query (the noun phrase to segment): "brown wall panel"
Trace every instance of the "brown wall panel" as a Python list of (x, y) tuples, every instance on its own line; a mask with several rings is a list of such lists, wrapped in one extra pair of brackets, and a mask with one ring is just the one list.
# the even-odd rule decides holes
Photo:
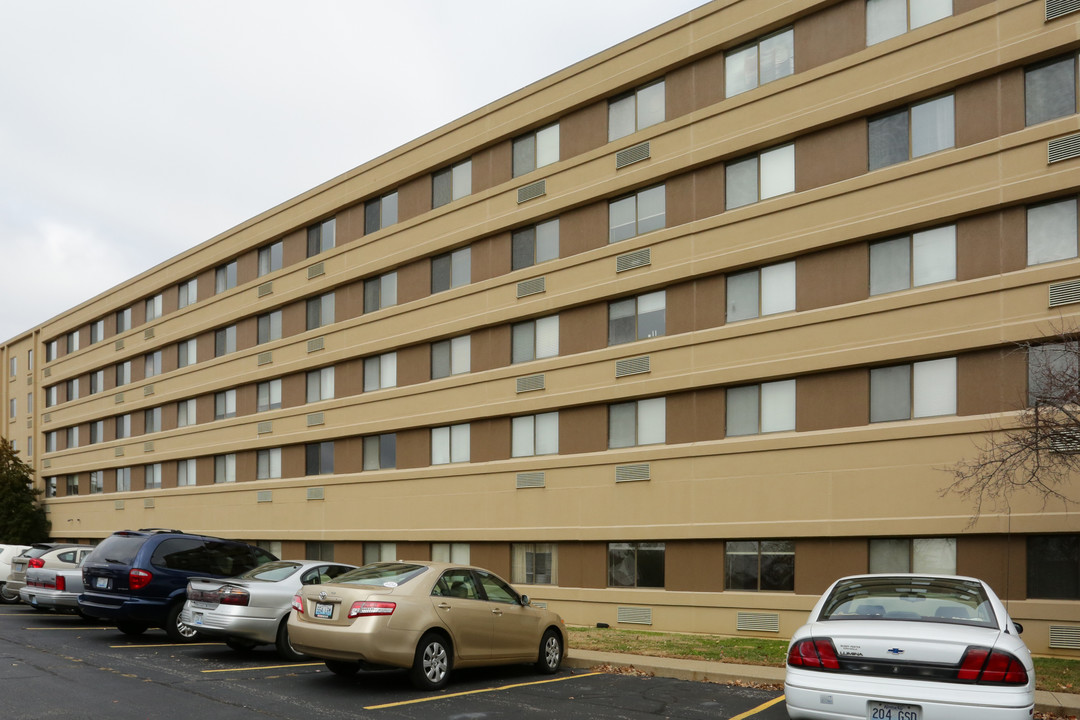
[(430, 174), (425, 174), (405, 183), (398, 188), (398, 212), (399, 222), (406, 221), (431, 210), (432, 192), (432, 182)]
[(860, 118), (795, 139), (796, 192), (800, 192), (859, 176), (867, 172), (869, 160), (867, 125), (865, 118)]
[(720, 540), (694, 540), (692, 541), (667, 541), (665, 546), (664, 565), (664, 586), (667, 591), (700, 592), (722, 592), (724, 588), (724, 565), (725, 553), (724, 542)]
[(362, 453), (363, 437), (335, 438), (334, 457), (334, 468), (335, 474), (346, 474), (359, 473), (363, 470)]
[(1014, 346), (960, 354), (957, 359), (957, 414), (961, 416), (1011, 411), (1025, 407), (1027, 398), (1027, 355)]
[(423, 343), (397, 350), (397, 386), (406, 386), (426, 382), (431, 379), (431, 346), (427, 343)]
[(724, 438), (725, 396), (723, 388), (704, 388), (696, 390), (671, 394), (666, 398), (666, 443), (671, 444), (699, 442)]
[(962, 219), (957, 222), (957, 280), (966, 280), (1019, 270), (1026, 267), (1027, 259), (1026, 224), (1026, 210), (1022, 206)]
[(258, 250), (250, 250), (240, 255), (237, 259), (237, 285), (239, 286), (256, 279), (258, 275)]
[(794, 52), (795, 72), (799, 73), (866, 49), (866, 21), (864, 0), (844, 0), (839, 3), (797, 20), (794, 25)]
[(956, 146), (961, 147), (988, 140), (1023, 129), (1025, 124), (1024, 109), (1024, 78), (1022, 69), (1013, 69), (1000, 74), (981, 79), (957, 88), (954, 95), (956, 131)]
[(506, 417), (487, 419), (475, 420), (470, 423), (470, 461), (474, 463), (496, 461), (509, 459), (511, 455), (511, 419)]
[[(132, 327), (135, 328), (145, 324), (146, 323), (145, 302), (144, 300), (139, 300), (131, 305), (132, 310), (131, 317)], [(60, 344), (62, 350), (65, 347), (64, 338), (62, 336)]]
[(595, 588), (607, 588), (607, 544), (602, 542), (565, 542), (558, 545), (559, 561), (559, 586), (564, 587)]
[(719, 214), (724, 208), (725, 169), (723, 163), (718, 163), (668, 179), (666, 183), (666, 226), (672, 227)]
[[(215, 465), (213, 456), (196, 457), (196, 486), (214, 485), (214, 481)], [(136, 487), (134, 476), (134, 470), (133, 468), (132, 489)]]
[(396, 547), (398, 559), (404, 560), (427, 561), (431, 560), (430, 543), (424, 542), (397, 542)]
[(306, 332), (306, 301), (300, 300), (281, 307), (282, 315), (282, 337), (291, 337)]
[(334, 543), (334, 551), (333, 556), (334, 562), (341, 563), (350, 564), (358, 566), (363, 565), (363, 542), (338, 541)]
[(364, 203), (360, 202), (337, 212), (335, 219), (335, 245), (342, 246), (363, 236), (364, 232)]
[(258, 326), (257, 317), (253, 316), (249, 316), (241, 319), (236, 322), (236, 345), (237, 351), (249, 349), (256, 346), (258, 337), (257, 332)]
[(408, 430), (398, 431), (396, 441), (396, 468), (401, 469), (408, 469), (429, 466), (431, 460), (430, 437), (430, 430), (426, 428), (417, 428)]
[(235, 476), (237, 482), (246, 482), (256, 480), (257, 472), (257, 458), (255, 450), (248, 450), (235, 453), (236, 457), (235, 464)]
[(363, 358), (353, 358), (336, 365), (335, 372), (335, 397), (345, 397), (358, 395), (363, 392)]
[(177, 407), (178, 403), (174, 402), (170, 402), (161, 407), (162, 413), (162, 431), (169, 431), (177, 429)]
[(869, 371), (863, 367), (798, 377), (796, 385), (796, 431), (800, 432), (865, 425), (869, 423)]
[(284, 446), (281, 453), (282, 473), (282, 478), (304, 477), (306, 472), (306, 450), (304, 444)]
[(296, 407), (306, 404), (306, 372), (301, 372), (288, 375), (282, 378), (282, 408)]
[(202, 424), (214, 421), (215, 401), (213, 392), (207, 394), (201, 395), (196, 398), (196, 424)]
[(509, 181), (512, 177), (512, 141), (506, 140), (495, 145), (476, 152), (472, 155), (472, 193), (478, 193)]
[(666, 290), (665, 334), (671, 335), (722, 326), (725, 321), (725, 307), (726, 287), (723, 274), (717, 274), (670, 286)]
[(565, 408), (559, 411), (559, 442), (560, 454), (571, 454), (602, 451), (608, 448), (608, 423), (606, 406), (595, 405), (572, 408)]
[[(1012, 545), (1022, 549), (1020, 553), (1010, 552), (1010, 536), (973, 535), (956, 537), (957, 574), (979, 578), (987, 582), (1001, 599), (1024, 599), (1026, 595), (1026, 552), (1022, 552), (1026, 541), (1023, 537), (1012, 537)], [(1012, 567), (1014, 558), (1010, 556), (1018, 554), (1022, 559), (1019, 569)]]
[(825, 591), (832, 582), (843, 576), (868, 572), (869, 562), (869, 549), (867, 540), (863, 538), (817, 538), (795, 540), (795, 593), (801, 595), (819, 595)]
[(499, 542), (475, 542), (470, 544), (470, 564), (489, 570), (509, 581), (510, 576), (511, 548), (509, 543)]
[(803, 311), (863, 300), (869, 298), (869, 245), (863, 241), (802, 256), (796, 259), (796, 310)]
[(606, 246), (608, 242), (608, 203), (598, 202), (568, 211), (560, 216), (560, 257), (565, 258), (575, 254)]
[(724, 52), (717, 52), (668, 73), (665, 78), (665, 102), (667, 119), (673, 119), (711, 105), (724, 99)]
[(593, 303), (593, 304), (566, 309), (559, 312), (559, 341), (560, 355), (568, 355), (600, 349), (607, 346), (608, 328), (608, 312), (606, 303)]
[(511, 329), (509, 325), (502, 325), (494, 327), (481, 329), (471, 333), (471, 357), (472, 373), (480, 372), (510, 365), (511, 355)]
[(431, 282), (430, 259), (426, 258), (402, 266), (397, 269), (398, 289), (398, 303), (403, 304), (427, 297), (431, 292)]
[(198, 300), (201, 301), (211, 298), (215, 295), (215, 276), (216, 272), (215, 268), (209, 268), (198, 274), (197, 279), (197, 290)]
[(560, 120), (560, 159), (568, 159), (602, 146), (607, 143), (607, 101), (603, 100), (581, 108), (564, 116)]
[(301, 262), (306, 259), (307, 249), (306, 228), (300, 228), (289, 233), (282, 238), (283, 244), (283, 267), (287, 267)]
[(511, 232), (507, 232), (485, 238), (473, 243), (471, 247), (471, 281), (474, 283), (507, 274), (511, 271)]
[(335, 322), (340, 322), (361, 316), (364, 308), (364, 280), (358, 280), (334, 289), (335, 297)]
[(257, 407), (257, 384), (250, 383), (236, 388), (236, 410), (237, 416), (243, 416), (255, 414)]

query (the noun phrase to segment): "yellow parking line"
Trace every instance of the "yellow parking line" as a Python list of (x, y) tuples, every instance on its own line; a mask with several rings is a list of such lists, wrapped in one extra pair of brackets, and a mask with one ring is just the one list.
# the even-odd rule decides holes
[(213, 673), (238, 672), (260, 670), (271, 670), (287, 668), (301, 667), (320, 666), (324, 664), (323, 662), (316, 662), (312, 663), (289, 664), (281, 665), (232, 668), (208, 670), (202, 670), (201, 673)]
[(26, 630), (82, 630), (115, 630), (115, 627), (111, 626), (99, 627), (76, 627), (63, 626), (59, 627), (33, 627), (23, 628)]
[(119, 645), (111, 645), (110, 648), (149, 648), (172, 647), (188, 647), (199, 646), (224, 645), (224, 642), (205, 642), (201, 643), (175, 643), (153, 644), (143, 644), (131, 643)]
[(746, 712), (745, 712), (730, 719), (731, 720), (744, 720), (751, 717), (756, 714), (777, 704), (785, 699), (784, 695), (780, 696)]
[(456, 693), (432, 696), (405, 701), (364, 707), (365, 710), (383, 709), (388, 708), (465, 696), (505, 690), (529, 686), (559, 682), (587, 677), (604, 673), (593, 672), (583, 674), (545, 680), (514, 684), (510, 685)]

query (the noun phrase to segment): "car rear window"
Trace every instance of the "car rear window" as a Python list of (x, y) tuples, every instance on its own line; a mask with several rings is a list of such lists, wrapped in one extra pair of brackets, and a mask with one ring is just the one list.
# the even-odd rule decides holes
[(333, 583), (374, 586), (393, 587), (402, 585), (427, 570), (426, 566), (408, 563), (376, 563), (360, 567), (343, 574), (334, 579)]
[(300, 568), (300, 564), (291, 562), (279, 561), (274, 561), (259, 566), (240, 575), (239, 578), (244, 579), (251, 579), (269, 582), (275, 582), (283, 580), (294, 574)]
[(132, 565), (139, 550), (148, 538), (142, 535), (112, 535), (102, 541), (90, 555), (91, 562), (105, 562), (123, 565)]
[(924, 621), (996, 627), (997, 623), (989, 600), (981, 583), (961, 579), (924, 577), (882, 577), (851, 578), (837, 584), (822, 607), (818, 620), (869, 620)]

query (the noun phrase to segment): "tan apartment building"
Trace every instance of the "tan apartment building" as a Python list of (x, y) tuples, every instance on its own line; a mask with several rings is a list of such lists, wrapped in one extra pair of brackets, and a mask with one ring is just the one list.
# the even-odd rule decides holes
[(1080, 648), (1080, 528), (1075, 509), (1020, 495), (1006, 514), (989, 508), (970, 526), (971, 503), (943, 491), (953, 465), (1027, 403), (1029, 357), (1015, 348), (1077, 321), (1080, 124), (1076, 100), (1080, 3), (1072, 0), (718, 0), (533, 84), (282, 204), (2, 344), (4, 433), (34, 467), (57, 538), (95, 541), (122, 527), (172, 527), (263, 543), (280, 554), (357, 562), (401, 557), (465, 559), (504, 574), (574, 623), (784, 638), (801, 623), (816, 597), (838, 575), (873, 571), (953, 572), (984, 577), (1005, 597), (1034, 651), (1075, 655)]

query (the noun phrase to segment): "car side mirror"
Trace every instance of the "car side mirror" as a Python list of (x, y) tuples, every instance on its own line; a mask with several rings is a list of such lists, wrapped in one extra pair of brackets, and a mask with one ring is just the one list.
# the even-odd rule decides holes
[(520, 598), (521, 605), (525, 606), (529, 606), (531, 602), (531, 601), (528, 595), (521, 595)]

